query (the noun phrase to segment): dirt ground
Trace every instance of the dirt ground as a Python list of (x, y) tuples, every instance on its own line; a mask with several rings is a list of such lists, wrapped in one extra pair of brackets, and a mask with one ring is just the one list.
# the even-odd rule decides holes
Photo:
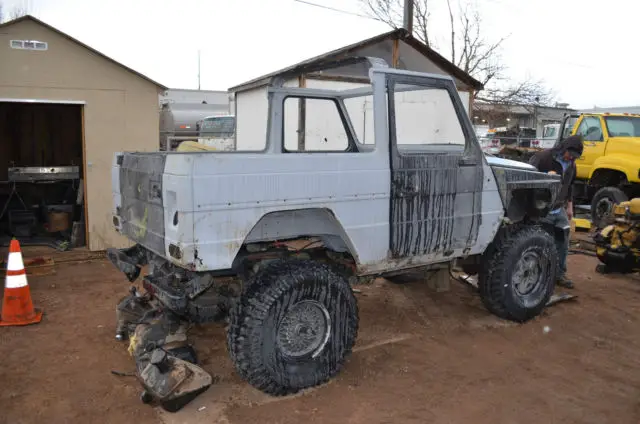
[[(139, 388), (134, 378), (113, 376), (110, 370), (133, 371), (133, 366), (124, 345), (114, 340), (114, 313), (116, 301), (127, 292), (128, 281), (105, 260), (71, 261), (69, 254), (55, 254), (55, 266), (30, 269), (29, 281), (35, 304), (45, 310), (43, 322), (35, 326), (0, 328), (0, 423), (160, 423), (169, 424), (216, 423), (412, 423), (639, 423), (640, 417), (640, 328), (638, 324), (640, 280), (637, 276), (601, 276), (594, 273), (596, 259), (584, 256), (570, 257), (570, 276), (576, 280), (578, 299), (549, 308), (541, 317), (523, 325), (513, 325), (490, 316), (468, 288), (453, 282), (451, 292), (433, 293), (423, 284), (394, 285), (381, 279), (360, 289), (361, 328), (355, 352), (339, 376), (327, 384), (289, 398), (271, 398), (251, 388), (237, 377), (226, 354), (223, 325), (215, 325), (194, 330), (193, 338), (205, 368), (220, 378), (219, 382), (177, 414), (170, 414), (143, 404), (138, 400)], [(25, 256), (43, 252), (25, 252)]]

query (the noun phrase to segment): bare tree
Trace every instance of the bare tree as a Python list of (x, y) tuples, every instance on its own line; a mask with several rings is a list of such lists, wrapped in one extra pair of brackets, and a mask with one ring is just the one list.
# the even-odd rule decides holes
[[(360, 0), (365, 9), (366, 13), (370, 16), (385, 23), (393, 28), (398, 28), (402, 26), (403, 18), (403, 0)], [(415, 36), (428, 46), (431, 46), (428, 28), (428, 22), (430, 17), (430, 13), (428, 9), (428, 0), (414, 0), (414, 22)]]
[(13, 20), (29, 14), (31, 9), (28, 2), (24, 1), (21, 4), (13, 6), (11, 9), (5, 8), (2, 0), (0, 0), (0, 24), (6, 20)]
[(29, 9), (24, 5), (26, 4), (21, 4), (23, 5), (14, 6), (9, 13), (9, 19), (12, 20), (25, 16), (29, 14)]
[(506, 82), (502, 84), (495, 84), (487, 88), (482, 92), (478, 93), (475, 99), (495, 104), (517, 104), (525, 106), (551, 105), (555, 97), (554, 92), (546, 87), (541, 81), (530, 79), (526, 79), (515, 83), (511, 82)]
[[(479, 10), (467, 4), (464, 8), (458, 2), (458, 11), (455, 11), (451, 0), (445, 0), (450, 21), (450, 54), (451, 62), (486, 86), (483, 92), (475, 93), (476, 98), (491, 102), (504, 103), (546, 104), (552, 100), (551, 92), (545, 89), (540, 81), (527, 80), (516, 83), (505, 79), (506, 67), (500, 56), (502, 45), (507, 37), (489, 41), (484, 35)], [(367, 13), (371, 16), (395, 28), (402, 26), (403, 0), (359, 0)], [(431, 32), (429, 25), (430, 13), (429, 6), (440, 0), (414, 0), (414, 36), (429, 46), (433, 47)]]

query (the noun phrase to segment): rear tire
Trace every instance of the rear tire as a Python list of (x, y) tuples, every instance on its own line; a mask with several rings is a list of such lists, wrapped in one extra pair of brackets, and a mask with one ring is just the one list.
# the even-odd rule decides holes
[(231, 311), (227, 342), (231, 358), (240, 376), (261, 391), (273, 395), (285, 395), (326, 382), (340, 371), (347, 356), (351, 353), (358, 332), (358, 312), (357, 303), (347, 279), (330, 265), (312, 261), (282, 260), (267, 265), (253, 278), (246, 292)]
[(553, 237), (539, 226), (525, 226), (527, 227), (504, 228), (485, 255), (484, 266), (479, 279), (479, 291), (484, 305), (492, 313), (501, 318), (517, 322), (525, 322), (540, 314), (553, 293), (555, 286), (557, 263), (557, 254)]
[(620, 189), (616, 187), (604, 187), (596, 192), (592, 199), (591, 206), (591, 217), (593, 225), (597, 228), (602, 228), (606, 221), (607, 214), (611, 212), (613, 205), (629, 200), (627, 195)]

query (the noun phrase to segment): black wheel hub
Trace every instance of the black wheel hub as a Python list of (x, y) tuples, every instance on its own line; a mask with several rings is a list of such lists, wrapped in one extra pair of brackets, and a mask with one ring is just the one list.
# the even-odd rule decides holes
[(598, 219), (604, 218), (611, 213), (614, 204), (613, 200), (607, 197), (601, 199), (596, 203), (595, 214)]

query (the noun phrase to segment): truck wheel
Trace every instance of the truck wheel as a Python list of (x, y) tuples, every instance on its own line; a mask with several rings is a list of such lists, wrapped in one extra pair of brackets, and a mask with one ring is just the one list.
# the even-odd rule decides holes
[(227, 339), (230, 355), (240, 376), (261, 391), (273, 395), (285, 395), (326, 382), (338, 373), (355, 342), (358, 328), (358, 312), (357, 303), (346, 277), (327, 264), (306, 260), (280, 260), (264, 267), (255, 277), (231, 312)]
[(598, 228), (602, 228), (606, 220), (606, 216), (611, 212), (614, 205), (625, 201), (629, 200), (627, 196), (623, 191), (616, 187), (604, 187), (596, 192), (592, 199), (591, 206), (591, 216), (593, 225)]
[(556, 247), (553, 238), (548, 232), (537, 226), (529, 226), (511, 229), (504, 229), (485, 255), (485, 264), (479, 278), (479, 291), (484, 305), (491, 312), (501, 318), (519, 322), (524, 322), (538, 315), (543, 309), (554, 291), (556, 275), (557, 259)]

